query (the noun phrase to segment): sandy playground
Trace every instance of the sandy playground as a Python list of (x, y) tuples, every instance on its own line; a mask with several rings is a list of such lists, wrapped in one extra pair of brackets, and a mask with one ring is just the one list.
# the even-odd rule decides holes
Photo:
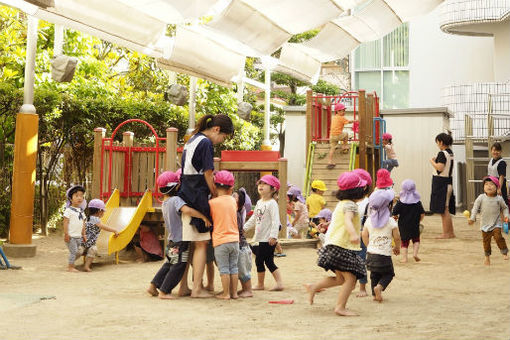
[[(119, 265), (107, 264), (94, 265), (92, 273), (67, 273), (66, 268), (67, 250), (60, 235), (36, 239), (38, 256), (28, 259), (10, 259), (14, 264), (24, 266), (20, 271), (0, 271), (0, 333), (2, 339), (260, 339), (449, 339), (510, 339), (510, 263), (503, 260), (493, 241), (492, 266), (484, 267), (481, 237), (477, 228), (468, 226), (464, 217), (455, 217), (454, 222), (458, 239), (451, 240), (434, 240), (440, 230), (440, 218), (427, 216), (422, 237), (421, 263), (400, 264), (394, 257), (396, 276), (384, 295), (385, 301), (381, 305), (370, 298), (356, 298), (354, 292), (348, 302), (348, 307), (360, 313), (360, 317), (339, 317), (332, 313), (338, 289), (334, 288), (316, 295), (314, 306), (309, 306), (302, 283), (316, 281), (326, 273), (316, 265), (316, 251), (310, 248), (286, 249), (287, 257), (275, 259), (281, 269), (286, 289), (282, 292), (257, 291), (254, 298), (225, 301), (214, 299), (195, 300), (188, 298), (166, 301), (151, 297), (144, 291), (162, 262), (140, 264), (128, 261)], [(268, 300), (293, 299), (294, 305), (272, 305)], [(216, 275), (216, 290), (220, 289), (219, 275)], [(266, 279), (270, 287), (274, 281)]]

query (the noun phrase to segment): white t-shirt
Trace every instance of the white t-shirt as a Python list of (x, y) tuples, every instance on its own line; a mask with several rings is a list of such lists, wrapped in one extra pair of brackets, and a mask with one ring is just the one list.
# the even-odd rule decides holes
[[(85, 214), (81, 208), (77, 208), (67, 207), (64, 212), (63, 216), (69, 219), (68, 230), (68, 234), (72, 237), (82, 237), (82, 230), (84, 226), (84, 222), (86, 218)], [(82, 219), (79, 218), (81, 212)]]
[(390, 217), (387, 223), (381, 228), (373, 228), (371, 224), (371, 220), (369, 216), (365, 223), (364, 228), (368, 229), (369, 235), (369, 243), (367, 247), (367, 253), (376, 254), (387, 256), (391, 256), (392, 252), (392, 233), (393, 229), (398, 228), (398, 224), (394, 219)]
[(258, 199), (254, 212), (250, 219), (246, 222), (243, 228), (245, 231), (255, 227), (255, 231), (252, 242), (267, 242), (271, 238), (277, 239), (280, 225), (278, 203), (274, 199), (266, 200)]

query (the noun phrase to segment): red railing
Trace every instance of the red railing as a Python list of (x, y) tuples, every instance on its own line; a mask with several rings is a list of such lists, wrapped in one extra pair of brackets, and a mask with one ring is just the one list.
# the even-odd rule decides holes
[[(102, 139), (101, 152), (100, 186), (100, 198), (103, 199), (108, 198), (112, 192), (112, 167), (113, 151), (124, 153), (124, 168), (123, 189), (120, 193), (120, 197), (139, 197), (143, 196), (144, 192), (133, 192), (131, 184), (132, 176), (132, 156), (134, 152), (155, 152), (154, 186), (153, 195), (155, 197), (160, 201), (160, 194), (157, 187), (156, 181), (159, 174), (159, 152), (166, 152), (166, 148), (159, 146), (160, 141), (166, 141), (166, 138), (160, 138), (154, 128), (148, 122), (138, 119), (129, 119), (118, 125), (112, 133), (111, 137)], [(142, 123), (147, 126), (151, 131), (155, 138), (155, 147), (114, 146), (113, 144), (114, 138), (120, 128), (125, 125), (132, 122)], [(104, 191), (103, 187), (104, 171), (104, 159), (105, 151), (109, 152), (108, 167), (108, 190)], [(109, 142), (109, 146), (105, 144)]]

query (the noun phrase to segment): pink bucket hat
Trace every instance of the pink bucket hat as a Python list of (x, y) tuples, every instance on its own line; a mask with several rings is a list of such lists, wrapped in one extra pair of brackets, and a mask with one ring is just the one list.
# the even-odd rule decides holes
[(340, 103), (336, 103), (334, 107), (335, 112), (336, 111), (345, 110), (345, 105), (339, 102)]
[(280, 181), (274, 176), (270, 175), (266, 175), (262, 177), (261, 177), (259, 181), (256, 183), (258, 184), (261, 182), (265, 183), (273, 187), (277, 190), (279, 190), (280, 186)]
[(384, 133), (382, 136), (383, 140), (392, 140), (392, 135), (389, 133)]
[(364, 180), (366, 181), (368, 186), (372, 185), (372, 179), (370, 173), (364, 169), (358, 168), (356, 169), (354, 169), (353, 172), (355, 173)]
[(390, 172), (388, 170), (384, 169), (379, 169), (377, 172), (376, 188), (380, 189), (387, 188), (392, 186), (393, 185), (393, 181), (390, 176)]
[(498, 189), (500, 186), (499, 179), (497, 177), (493, 176), (487, 176), (483, 177), (483, 179), (484, 184), (487, 181), (492, 181), (496, 186)]
[(180, 169), (177, 169), (175, 173), (177, 174), (179, 180), (179, 182), (182, 174), (182, 168), (178, 168)]
[(92, 199), (88, 204), (88, 208), (94, 208), (105, 211), (105, 204), (102, 200), (98, 199)]
[(159, 175), (156, 182), (158, 187), (160, 188), (167, 187), (171, 187), (176, 185), (179, 184), (179, 177), (177, 173), (169, 171), (165, 171)]
[(360, 176), (353, 172), (344, 172), (338, 177), (337, 184), (340, 190), (347, 190), (361, 187), (365, 187), (368, 183), (360, 177)]
[(232, 173), (226, 170), (221, 170), (216, 173), (214, 177), (214, 183), (215, 183), (231, 187), (234, 186), (235, 181), (234, 177)]

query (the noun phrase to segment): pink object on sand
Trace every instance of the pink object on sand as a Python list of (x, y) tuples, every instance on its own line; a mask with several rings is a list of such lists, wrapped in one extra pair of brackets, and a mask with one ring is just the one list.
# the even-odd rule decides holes
[(146, 231), (143, 230), (143, 228), (140, 228), (140, 244), (143, 249), (144, 250), (149, 253), (163, 257), (163, 254), (160, 243), (156, 235), (152, 230)]
[(269, 303), (274, 304), (293, 304), (294, 302), (294, 300), (293, 299), (289, 299), (287, 300), (275, 300), (269, 301)]

